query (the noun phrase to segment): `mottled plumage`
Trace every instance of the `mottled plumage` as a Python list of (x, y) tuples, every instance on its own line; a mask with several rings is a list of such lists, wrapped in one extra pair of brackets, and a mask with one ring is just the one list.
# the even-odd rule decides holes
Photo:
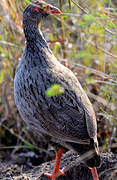
[[(49, 48), (38, 27), (38, 23), (40, 20), (48, 15), (48, 13), (34, 12), (35, 5), (30, 5), (24, 10), (23, 21), (23, 26), (26, 39), (26, 46), (16, 71), (14, 83), (14, 95), (16, 104), (19, 112), (22, 118), (27, 124), (36, 134), (40, 134), (47, 138), (47, 141), (55, 143), (67, 148), (72, 149), (81, 154), (85, 153), (90, 150), (94, 150), (93, 158), (87, 157), (92, 160), (86, 160), (87, 165), (91, 167), (99, 166), (100, 162), (100, 158), (98, 149), (97, 134), (97, 124), (95, 114), (92, 106), (86, 94), (75, 76), (72, 71), (67, 68), (61, 64), (59, 62), (55, 57)], [(48, 97), (45, 92), (51, 85), (56, 83), (61, 85), (64, 89), (64, 93), (53, 97)]]

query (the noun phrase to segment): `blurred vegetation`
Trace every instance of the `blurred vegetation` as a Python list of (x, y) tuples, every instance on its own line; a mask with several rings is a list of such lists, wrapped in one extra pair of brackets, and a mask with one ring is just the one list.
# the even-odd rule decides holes
[[(45, 38), (48, 42), (51, 49), (60, 62), (72, 69), (80, 81), (87, 93), (94, 107), (97, 116), (98, 124), (98, 135), (100, 146), (105, 150), (109, 148), (116, 147), (113, 151), (117, 153), (117, 80), (117, 3), (113, 0), (100, 0), (96, 1), (82, 0), (77, 1), (75, 0), (46, 0), (46, 2), (51, 3), (60, 8), (62, 12), (62, 16), (50, 16), (42, 23), (41, 28)], [(34, 148), (38, 148), (30, 145), (29, 140), (33, 145), (33, 141), (27, 133), (25, 128), (15, 106), (13, 95), (13, 81), (16, 68), (19, 61), (25, 45), (25, 40), (22, 27), (22, 14), (24, 9), (30, 2), (30, 0), (1, 0), (0, 3), (0, 147), (3, 148), (7, 147), (18, 148), (23, 143), (25, 145)]]

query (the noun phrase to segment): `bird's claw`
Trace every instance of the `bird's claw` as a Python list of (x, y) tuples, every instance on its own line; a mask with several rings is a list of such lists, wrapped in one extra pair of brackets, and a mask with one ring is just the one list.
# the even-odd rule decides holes
[(48, 173), (44, 173), (45, 177), (46, 175), (47, 177), (53, 179), (51, 180), (56, 180), (57, 177), (61, 175), (64, 176), (65, 175), (63, 169), (62, 170), (58, 169), (58, 170), (52, 173), (53, 174)]

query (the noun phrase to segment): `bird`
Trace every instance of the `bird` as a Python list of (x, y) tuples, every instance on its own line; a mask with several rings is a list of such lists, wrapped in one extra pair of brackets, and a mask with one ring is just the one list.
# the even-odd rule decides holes
[[(50, 49), (45, 39), (42, 34), (41, 30), (39, 26), (40, 22), (45, 19), (48, 15), (61, 15), (61, 11), (56, 7), (41, 0), (31, 2), (26, 8), (23, 13), (23, 27), (26, 43), (21, 59), (17, 67), (14, 80), (14, 97), (17, 108), (23, 120), (36, 136), (43, 136), (47, 142), (51, 145), (55, 147), (56, 151), (56, 157), (54, 166), (52, 174), (45, 173), (45, 176), (54, 180), (60, 175), (60, 174), (64, 176), (64, 170), (60, 170), (60, 161), (64, 150), (68, 149), (72, 150), (81, 155), (83, 155), (83, 160), (87, 167), (91, 168), (92, 172), (96, 172), (96, 167), (100, 166), (101, 162), (97, 137), (97, 125), (95, 113), (92, 105), (90, 101), (73, 72), (59, 62)], [(52, 86), (53, 84), (57, 84), (64, 88), (64, 92), (51, 97), (47, 97), (46, 90)], [(93, 177), (98, 180), (98, 177)]]

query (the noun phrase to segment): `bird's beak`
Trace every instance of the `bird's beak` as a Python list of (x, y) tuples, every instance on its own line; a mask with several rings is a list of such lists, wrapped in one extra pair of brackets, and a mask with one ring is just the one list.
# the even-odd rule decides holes
[(47, 12), (50, 14), (56, 14), (60, 15), (61, 13), (61, 11), (57, 8), (51, 5), (52, 6), (49, 5), (45, 8), (47, 8)]
[(54, 7), (51, 9), (51, 14), (61, 14), (61, 12), (58, 8)]

